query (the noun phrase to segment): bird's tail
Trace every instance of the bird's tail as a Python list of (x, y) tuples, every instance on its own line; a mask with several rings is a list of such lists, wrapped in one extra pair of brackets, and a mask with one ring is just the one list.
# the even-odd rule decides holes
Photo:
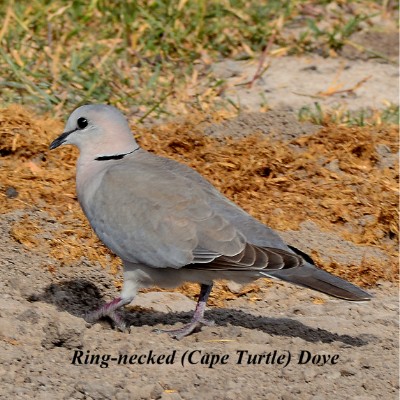
[(368, 293), (357, 286), (318, 268), (306, 262), (301, 266), (289, 269), (273, 271), (268, 271), (268, 274), (263, 272), (261, 274), (269, 277), (276, 278), (301, 286), (309, 288), (332, 296), (352, 301), (364, 301), (369, 300), (373, 297)]

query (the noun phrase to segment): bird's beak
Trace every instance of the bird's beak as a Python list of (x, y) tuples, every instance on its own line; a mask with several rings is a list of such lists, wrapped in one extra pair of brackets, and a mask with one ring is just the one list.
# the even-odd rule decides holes
[(76, 131), (76, 129), (66, 132), (63, 133), (50, 144), (49, 149), (52, 150), (62, 145), (66, 140), (66, 139), (71, 133)]

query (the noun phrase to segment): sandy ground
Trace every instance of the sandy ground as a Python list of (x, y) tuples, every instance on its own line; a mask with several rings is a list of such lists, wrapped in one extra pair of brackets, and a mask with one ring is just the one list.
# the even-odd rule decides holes
[(259, 79), (253, 80), (260, 68), (259, 60), (241, 61), (225, 60), (213, 66), (213, 72), (216, 77), (225, 81), (222, 96), (232, 102), (243, 111), (251, 111), (258, 110), (262, 107), (297, 111), (303, 107), (314, 108), (314, 103), (318, 103), (326, 110), (343, 110), (382, 109), (391, 104), (398, 104), (399, 98), (398, 80), (399, 76), (398, 61), (399, 38), (397, 32), (367, 32), (354, 35), (354, 42), (382, 55), (385, 59), (375, 57), (367, 52), (360, 52), (348, 45), (344, 46), (340, 56), (328, 58), (314, 54), (298, 57), (267, 57), (261, 68), (264, 72)]
[(294, 111), (306, 106), (312, 107), (316, 101), (327, 109), (336, 109), (340, 108), (348, 110), (371, 109), (380, 109), (386, 107), (389, 103), (398, 104), (398, 87), (392, 85), (392, 79), (398, 78), (399, 73), (397, 65), (390, 64), (368, 63), (361, 60), (347, 60), (342, 58), (330, 59), (325, 59), (316, 55), (307, 57), (300, 57), (271, 59), (269, 67), (264, 77), (256, 81), (253, 87), (249, 88), (245, 83), (251, 81), (257, 70), (257, 64), (253, 61), (225, 61), (218, 64), (214, 67), (214, 73), (218, 78), (226, 80), (227, 86), (224, 95), (239, 107), (245, 110), (254, 110), (264, 106), (272, 108), (284, 108), (289, 105)]
[[(1, 216), (0, 279), (0, 363), (1, 399), (263, 399), (350, 399), (365, 400), (398, 398), (398, 287), (385, 281), (370, 289), (375, 299), (366, 303), (350, 303), (284, 284), (260, 280), (260, 292), (246, 294), (226, 302), (223, 308), (209, 308), (207, 315), (217, 323), (179, 341), (173, 340), (165, 334), (158, 335), (152, 330), (183, 323), (189, 319), (194, 306), (194, 301), (178, 293), (141, 293), (125, 314), (132, 326), (131, 333), (114, 331), (106, 320), (92, 326), (84, 322), (82, 315), (117, 295), (118, 291), (114, 286), (115, 277), (106, 269), (83, 258), (71, 266), (63, 266), (38, 248), (30, 250), (15, 241), (9, 232), (13, 225), (25, 212), (14, 211)], [(297, 74), (297, 81), (307, 86), (301, 90), (293, 79), (282, 85), (277, 83), (273, 92), (268, 93), (268, 104), (294, 109), (306, 104), (304, 97), (292, 93), (326, 90), (340, 69), (343, 88), (352, 87), (366, 76), (373, 75), (356, 93), (355, 108), (363, 106), (379, 106), (383, 100), (397, 101), (398, 70), (391, 65), (357, 59), (316, 60), (314, 56), (303, 60), (280, 59), (271, 66), (270, 73), (283, 62), (288, 73), (281, 73), (281, 79), (292, 77), (295, 70), (286, 66), (294, 63), (297, 72), (313, 74), (312, 85)], [(368, 254), (384, 263), (387, 256), (375, 248), (360, 247), (333, 234), (320, 232), (315, 224), (305, 221), (300, 230), (283, 233), (285, 239), (307, 251), (329, 248), (326, 256), (341, 263), (358, 263)], [(247, 126), (287, 138), (315, 131), (315, 127), (299, 126), (292, 115), (275, 110), (268, 118), (261, 114), (248, 115), (209, 129), (206, 133), (214, 135), (230, 133), (244, 134)], [(249, 109), (260, 106), (260, 90), (266, 93), (268, 82), (261, 81), (251, 93), (240, 92), (241, 104), (248, 102)], [(50, 235), (57, 221), (33, 207), (28, 213), (44, 230), (44, 235)], [(242, 80), (254, 73), (242, 70), (239, 74)], [(350, 62), (351, 68), (341, 68)], [(279, 124), (271, 127), (271, 120)]]
[[(267, 397), (279, 399), (398, 399), (398, 304), (397, 289), (386, 281), (371, 290), (375, 297), (368, 303), (351, 303), (329, 298), (311, 291), (277, 283), (272, 286), (265, 280), (259, 280), (261, 291), (227, 302), (223, 308), (210, 308), (206, 315), (217, 323), (178, 342), (165, 334), (156, 334), (152, 329), (181, 324), (190, 318), (195, 303), (180, 293), (141, 293), (134, 304), (141, 306), (140, 310), (134, 307), (124, 313), (132, 325), (130, 333), (112, 330), (107, 320), (91, 326), (82, 319), (83, 314), (116, 295), (117, 291), (111, 283), (115, 277), (98, 265), (92, 265), (84, 260), (70, 267), (52, 269), (54, 260), (36, 251), (28, 251), (9, 237), (10, 226), (22, 215), (16, 212), (2, 216), (0, 228), (4, 240), (0, 252), (2, 274), (0, 293), (2, 308), (0, 312), (0, 372), (2, 387), (0, 398), (5, 399), (192, 399), (263, 399)], [(39, 223), (52, 225), (51, 219), (37, 210), (31, 214)], [(291, 236), (304, 244), (307, 238), (300, 232), (290, 232)]]

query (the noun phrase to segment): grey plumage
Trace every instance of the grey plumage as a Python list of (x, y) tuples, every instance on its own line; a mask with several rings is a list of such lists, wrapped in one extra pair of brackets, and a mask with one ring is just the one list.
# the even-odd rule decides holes
[[(224, 196), (197, 172), (186, 166), (169, 159), (157, 156), (139, 148), (134, 139), (123, 116), (116, 109), (106, 106), (84, 106), (74, 111), (67, 123), (67, 132), (71, 131), (70, 135), (63, 135), (54, 141), (51, 148), (64, 143), (76, 144), (80, 149), (77, 174), (78, 199), (95, 232), (106, 245), (124, 261), (125, 281), (119, 307), (132, 299), (139, 287), (149, 285), (176, 286), (185, 281), (194, 281), (206, 286), (212, 285), (212, 280), (220, 278), (246, 282), (265, 276), (276, 278), (348, 300), (368, 300), (372, 296), (358, 287), (315, 267), (307, 256), (287, 245), (275, 231), (258, 221)], [(104, 310), (95, 316), (109, 315), (118, 323), (113, 311)], [(83, 118), (89, 123), (82, 130), (77, 126), (77, 121)], [(201, 322), (205, 323), (201, 312), (189, 333)], [(209, 289), (201, 291), (207, 298)]]

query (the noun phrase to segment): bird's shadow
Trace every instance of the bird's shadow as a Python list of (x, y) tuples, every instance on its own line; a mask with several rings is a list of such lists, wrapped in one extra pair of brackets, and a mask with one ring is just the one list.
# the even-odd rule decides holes
[[(336, 341), (341, 342), (346, 345), (358, 347), (365, 345), (376, 338), (370, 335), (340, 335), (323, 329), (310, 327), (298, 321), (288, 318), (272, 318), (252, 315), (239, 310), (220, 308), (206, 311), (205, 318), (214, 320), (216, 325), (221, 326), (231, 325), (260, 330), (270, 335), (296, 338), (300, 338), (308, 342), (317, 342), (330, 343)], [(94, 310), (104, 304), (100, 290), (91, 282), (81, 279), (53, 283), (46, 287), (43, 292), (29, 297), (29, 301), (43, 301), (56, 306), (58, 310), (67, 312), (78, 317), (83, 317), (86, 312)], [(177, 323), (188, 323), (192, 316), (193, 312), (172, 312), (168, 313), (151, 311), (129, 312), (121, 309), (121, 313), (129, 326), (138, 326), (173, 325)]]

